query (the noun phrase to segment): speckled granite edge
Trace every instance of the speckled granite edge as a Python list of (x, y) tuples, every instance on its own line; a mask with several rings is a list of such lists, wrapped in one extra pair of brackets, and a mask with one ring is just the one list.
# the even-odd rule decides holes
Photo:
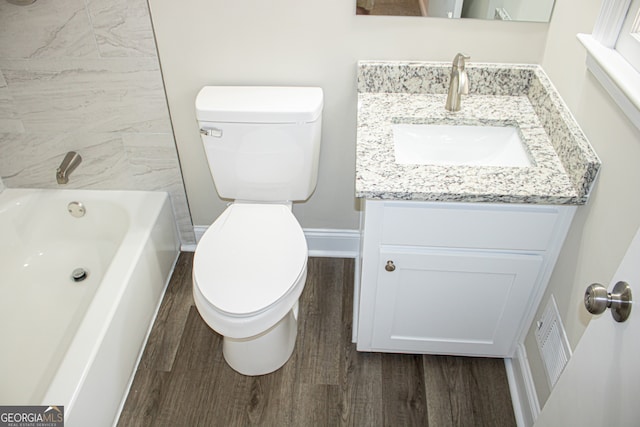
[[(467, 68), (470, 84), (470, 95), (527, 96), (544, 130), (547, 134), (568, 177), (575, 187), (575, 197), (563, 199), (558, 198), (554, 203), (567, 204), (585, 204), (600, 167), (600, 161), (582, 131), (558, 93), (540, 66), (531, 64), (500, 64), (468, 63)], [(451, 66), (448, 62), (358, 61), (358, 92), (362, 94), (369, 93), (446, 94)], [(523, 200), (503, 195), (501, 200), (506, 203), (512, 199)], [(470, 195), (466, 200), (484, 199), (479, 195)], [(402, 194), (394, 194), (388, 197), (403, 199)], [(445, 201), (449, 199), (446, 195), (441, 194)]]
[(533, 107), (550, 139), (568, 174), (573, 181), (579, 194), (585, 202), (597, 175), (601, 162), (568, 108), (542, 69), (535, 69), (535, 76), (532, 80), (528, 95)]

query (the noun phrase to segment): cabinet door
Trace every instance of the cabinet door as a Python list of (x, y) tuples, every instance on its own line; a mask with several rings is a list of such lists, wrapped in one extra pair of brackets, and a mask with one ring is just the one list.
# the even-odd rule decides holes
[[(521, 319), (543, 260), (541, 255), (438, 249), (383, 247), (380, 251), (377, 288), (373, 324), (372, 347), (378, 350), (507, 357), (511, 354)], [(390, 260), (396, 269), (388, 272), (385, 268)]]

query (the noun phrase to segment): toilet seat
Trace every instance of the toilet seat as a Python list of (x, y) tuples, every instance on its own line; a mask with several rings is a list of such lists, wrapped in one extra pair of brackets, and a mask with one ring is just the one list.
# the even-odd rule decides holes
[(193, 265), (194, 283), (211, 308), (226, 316), (233, 317), (245, 317), (254, 316), (266, 310), (289, 294), (298, 283), (301, 275), (306, 274), (307, 248), (305, 237), (289, 206), (281, 204), (266, 204), (234, 203), (227, 208), (205, 233), (198, 244)]

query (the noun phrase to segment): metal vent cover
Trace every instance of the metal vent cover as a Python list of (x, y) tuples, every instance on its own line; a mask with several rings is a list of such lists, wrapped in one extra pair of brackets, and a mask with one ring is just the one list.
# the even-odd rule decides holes
[(535, 335), (540, 353), (542, 358), (550, 388), (554, 387), (568, 361), (572, 354), (571, 349), (558, 310), (554, 297), (552, 294), (539, 321), (538, 319)]

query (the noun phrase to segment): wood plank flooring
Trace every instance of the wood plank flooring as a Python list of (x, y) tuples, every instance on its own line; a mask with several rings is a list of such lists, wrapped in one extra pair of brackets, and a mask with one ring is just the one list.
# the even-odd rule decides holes
[(307, 284), (301, 298), (297, 341), (294, 353), (285, 366), (272, 374), (256, 377), (241, 376), (227, 366), (222, 357), (221, 338), (202, 321), (193, 303), (191, 292), (192, 253), (182, 253), (161, 306), (117, 426), (387, 426), (515, 426), (503, 360), (420, 355), (369, 353), (357, 352), (351, 341), (353, 271), (353, 259), (313, 258), (309, 259)]
[(373, 15), (396, 16), (421, 16), (421, 12), (418, 0), (376, 0), (370, 14)]

